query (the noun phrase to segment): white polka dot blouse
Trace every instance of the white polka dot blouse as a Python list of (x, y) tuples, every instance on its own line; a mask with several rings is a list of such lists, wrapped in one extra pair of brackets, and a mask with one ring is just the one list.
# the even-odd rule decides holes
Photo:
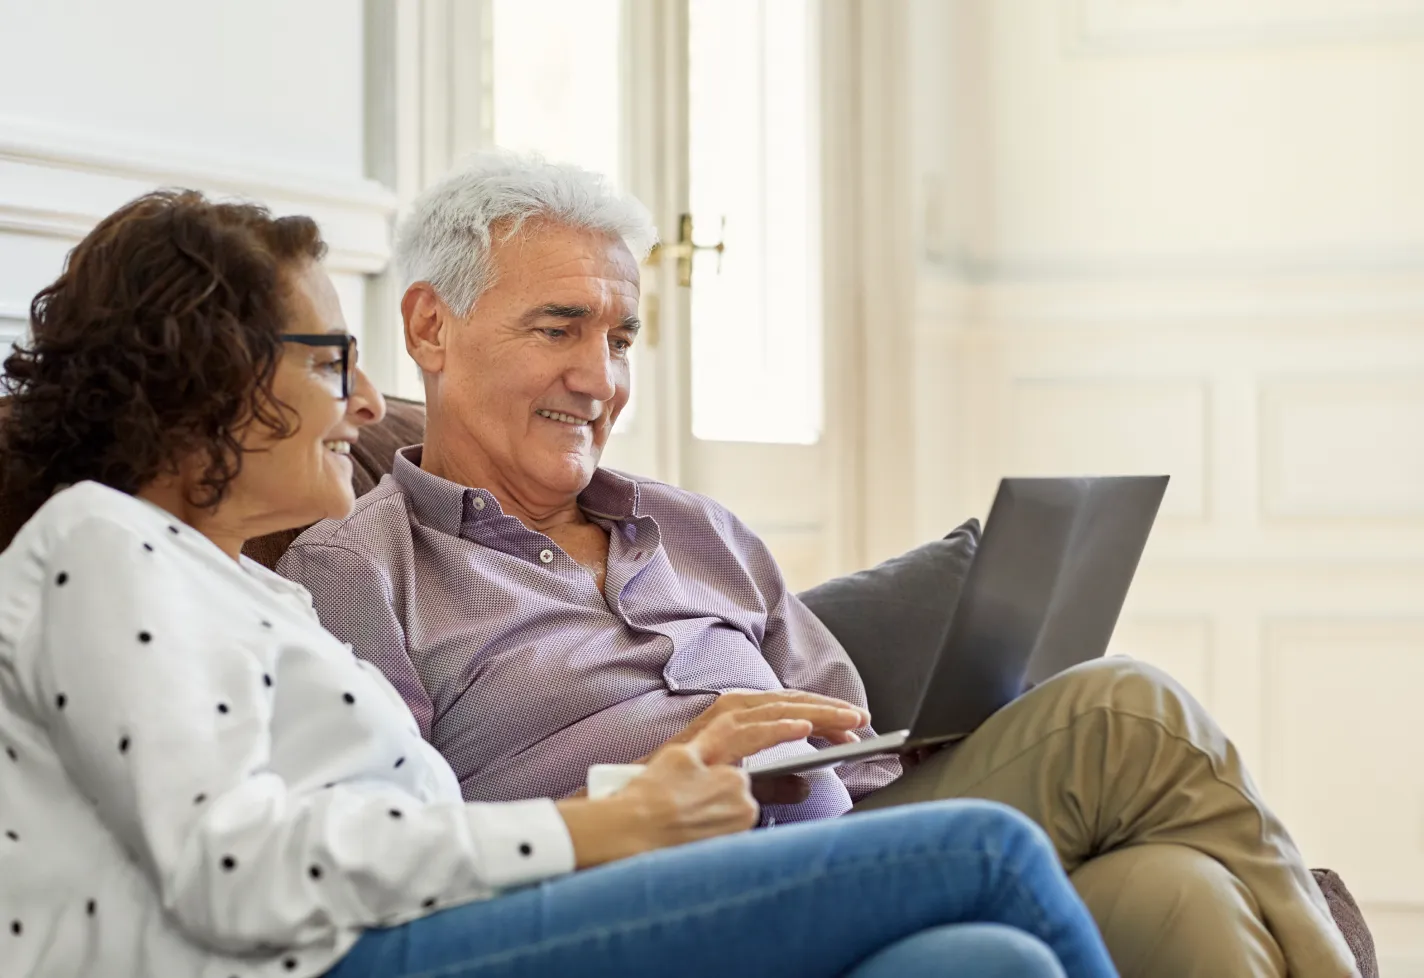
[(306, 590), (245, 559), (235, 563), (202, 535), (144, 501), (96, 484), (83, 482), (53, 496), (0, 557), (0, 976), (75, 978), (318, 976), (331, 968), (367, 928), (390, 925), (573, 870), (572, 843), (552, 800), (466, 804), (448, 764), (423, 740), (408, 708), (379, 672), (319, 626)]

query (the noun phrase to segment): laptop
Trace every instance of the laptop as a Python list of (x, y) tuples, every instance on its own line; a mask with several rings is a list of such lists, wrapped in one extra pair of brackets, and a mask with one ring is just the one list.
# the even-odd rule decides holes
[(841, 745), (747, 766), (753, 779), (793, 774), (879, 754), (895, 753), (964, 739), (991, 715), (1033, 686), (1068, 668), (1104, 655), (1166, 489), (1168, 476), (1080, 478), (1009, 478), (1002, 480), (948, 626), (948, 633), (925, 685), (911, 727), (852, 744)]

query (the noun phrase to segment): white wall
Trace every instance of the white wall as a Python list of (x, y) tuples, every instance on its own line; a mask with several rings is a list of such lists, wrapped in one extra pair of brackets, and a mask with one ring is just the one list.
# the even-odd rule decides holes
[(0, 331), (0, 350), (25, 330), (28, 299), (59, 272), (64, 255), (95, 221), (125, 201), (156, 186), (183, 186), (258, 199), (281, 212), (308, 213), (317, 218), (332, 250), (328, 262), (353, 331), (362, 331), (366, 277), (387, 265), (393, 196), (364, 177), (363, 5), (349, 0), (198, 2), (190, 0), (0, 0)]
[[(916, 267), (908, 412), (918, 420), (902, 470), (913, 491), (914, 537), (925, 538), (986, 507), (997, 478), (1007, 473), (1170, 471), (1173, 484), (1118, 633), (1117, 648), (1165, 664), (1209, 705), (1240, 744), (1271, 802), (1283, 812), (1312, 864), (1336, 867), (1366, 907), (1390, 978), (1424, 975), (1424, 743), (1416, 713), (1424, 683), (1424, 3), (1419, 0), (958, 0), (911, 0), (908, 7), (909, 180), (914, 196)], [(908, 541), (880, 540), (883, 553)]]

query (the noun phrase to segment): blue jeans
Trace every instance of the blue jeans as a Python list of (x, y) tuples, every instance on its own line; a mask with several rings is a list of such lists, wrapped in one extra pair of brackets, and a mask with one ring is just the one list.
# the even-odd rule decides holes
[(450, 909), (396, 928), (368, 931), (327, 978), (553, 978), (557, 976), (679, 978), (918, 978), (922, 976), (1111, 978), (1116, 974), (1096, 929), (1040, 829), (1010, 808), (982, 801), (949, 801), (914, 805), (759, 831), (659, 851)]

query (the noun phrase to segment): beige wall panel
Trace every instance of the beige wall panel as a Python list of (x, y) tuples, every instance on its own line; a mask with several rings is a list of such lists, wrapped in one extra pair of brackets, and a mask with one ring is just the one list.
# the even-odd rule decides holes
[(1419, 695), (1424, 686), (1424, 618), (1287, 618), (1268, 620), (1263, 629), (1263, 670), (1266, 728), (1264, 773), (1271, 785), (1271, 796), (1312, 861), (1338, 869), (1362, 903), (1409, 906), (1424, 911), (1424, 742), (1419, 735)]
[(1374, 376), (1334, 377), (1263, 382), (1261, 389), (1262, 514), (1267, 519), (1326, 519), (1364, 521), (1424, 519), (1424, 372), (1402, 376), (1383, 372)]
[(1011, 442), (1005, 446), (1006, 474), (1053, 475), (1171, 474), (1172, 480), (1162, 507), (1162, 516), (1198, 520), (1208, 517), (1208, 394), (1205, 384), (1195, 381), (1139, 380), (1067, 377), (1044, 379), (1017, 379), (1011, 386)]

